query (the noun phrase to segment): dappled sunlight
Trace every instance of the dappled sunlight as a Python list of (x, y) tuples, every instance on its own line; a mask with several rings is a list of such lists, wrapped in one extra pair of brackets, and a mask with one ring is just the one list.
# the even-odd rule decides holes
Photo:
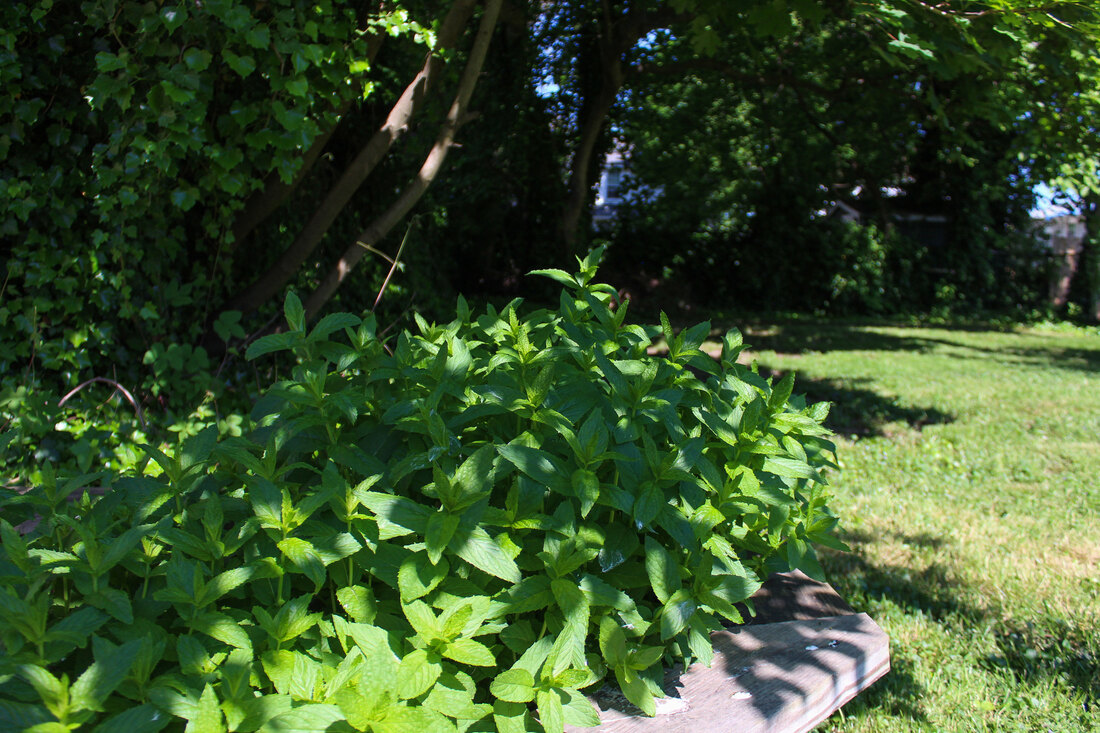
[[(831, 477), (851, 554), (829, 553), (822, 559), (831, 583), (856, 610), (867, 612), (891, 635), (894, 671), (822, 728), (839, 731), (954, 730), (963, 711), (976, 729), (1088, 729), (1098, 722), (1100, 650), (1100, 492), (1094, 479), (1100, 472), (1100, 371), (1095, 366), (1100, 350), (1100, 334), (1084, 329), (1061, 332), (855, 326), (818, 322), (763, 328), (746, 336), (759, 363), (773, 374), (797, 370), (795, 393), (836, 401), (830, 419), (874, 428), (838, 435), (838, 451), (844, 471)], [(919, 422), (921, 412), (941, 418)], [(788, 353), (800, 341), (808, 347)]]

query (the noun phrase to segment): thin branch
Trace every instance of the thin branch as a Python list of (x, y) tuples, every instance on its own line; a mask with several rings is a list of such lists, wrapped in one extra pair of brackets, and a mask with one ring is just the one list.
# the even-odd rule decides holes
[[(370, 311), (373, 313), (379, 304), (392, 277), (397, 268), (400, 261), (401, 255), (416, 221), (415, 217), (407, 229), (396, 254), (391, 262), (392, 264), (378, 292), (375, 300)], [(371, 247), (365, 245), (369, 251)]]
[(226, 306), (226, 310), (239, 310), (250, 314), (281, 290), (318, 246), (344, 208), (397, 140), (407, 132), (410, 123), (441, 74), (445, 62), (439, 51), (451, 48), (458, 42), (473, 11), (475, 0), (455, 0), (440, 29), (437, 47), (428, 53), (421, 69), (394, 104), (385, 122), (374, 134), (347, 167), (295, 239), (270, 268)]
[(378, 249), (377, 249), (370, 245), (360, 242), (356, 243), (363, 247), (368, 251), (379, 256), (388, 262), (394, 265), (395, 260), (385, 253)]
[(480, 74), (499, 14), (502, 0), (489, 0), (485, 10), (454, 99), (435, 142), (417, 174), (390, 207), (370, 224), (344, 252), (339, 260), (305, 302), (305, 310), (308, 318), (315, 316), (341, 285), (362, 257), (368, 246), (372, 246), (386, 236), (398, 222), (408, 214), (434, 180), (455, 142), (455, 137), (461, 124), (466, 118), (466, 110)]
[(89, 385), (98, 382), (110, 384), (114, 386), (116, 390), (122, 393), (124, 397), (128, 400), (134, 409), (141, 424), (144, 430), (148, 428), (147, 424), (140, 406), (131, 393), (121, 384), (115, 380), (103, 377), (93, 377), (74, 388), (58, 401), (58, 408), (62, 407), (69, 399)]

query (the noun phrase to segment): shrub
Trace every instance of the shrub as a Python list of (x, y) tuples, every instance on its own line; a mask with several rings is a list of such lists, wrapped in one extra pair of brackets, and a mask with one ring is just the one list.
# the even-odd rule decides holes
[(41, 486), (2, 498), (0, 729), (62, 731), (97, 724), (96, 731), (221, 730), (524, 731), (598, 722), (581, 691), (609, 678), (651, 715), (665, 664), (712, 659), (708, 632), (742, 619), (739, 609), (769, 571), (797, 567), (820, 576), (811, 541), (837, 546), (821, 473), (834, 447), (822, 437), (826, 405), (805, 406), (791, 396), (791, 377), (773, 385), (737, 362), (740, 334), (728, 333), (718, 363), (697, 348), (710, 329), (706, 323), (676, 335), (664, 321), (668, 358), (647, 356), (653, 332), (625, 323), (625, 308), (611, 310), (611, 287), (594, 283), (596, 254), (576, 274), (541, 272), (565, 285), (558, 309), (519, 314), (519, 301), (475, 318), (461, 299), (455, 321), (439, 327), (418, 319), (420, 334), (401, 333), (387, 345), (371, 316), (327, 315), (307, 334), (300, 302), (290, 295), (285, 308), (289, 329), (253, 343), (250, 356), (291, 349), (298, 365), (255, 404), (255, 431), (219, 441), (214, 427), (186, 439), (170, 454), (151, 447), (133, 476), (59, 476), (45, 467)]

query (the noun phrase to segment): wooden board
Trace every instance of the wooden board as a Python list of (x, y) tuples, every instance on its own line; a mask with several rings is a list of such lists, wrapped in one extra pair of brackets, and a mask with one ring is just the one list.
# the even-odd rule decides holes
[(710, 669), (696, 663), (684, 675), (673, 669), (666, 677), (667, 698), (658, 701), (656, 718), (646, 717), (609, 685), (592, 696), (603, 723), (596, 729), (566, 728), (573, 733), (586, 730), (604, 733), (800, 733), (807, 732), (889, 670), (888, 637), (866, 614), (843, 615), (746, 626), (711, 634), (716, 656)]
[(752, 598), (756, 616), (750, 618), (746, 608), (741, 610), (747, 624), (771, 623), (855, 614), (853, 610), (829, 584), (813, 580), (800, 571), (773, 574)]

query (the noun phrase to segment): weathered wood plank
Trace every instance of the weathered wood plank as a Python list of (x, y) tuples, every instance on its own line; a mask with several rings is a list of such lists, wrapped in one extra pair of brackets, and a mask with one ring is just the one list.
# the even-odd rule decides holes
[(751, 618), (742, 610), (747, 624), (752, 625), (846, 615), (856, 613), (829, 584), (813, 580), (800, 571), (773, 574), (752, 598), (756, 616)]
[(710, 668), (694, 665), (683, 675), (672, 669), (666, 677), (665, 688), (670, 697), (658, 701), (658, 716), (646, 718), (613, 687), (605, 687), (593, 696), (603, 724), (597, 729), (566, 728), (576, 733), (586, 729), (604, 733), (800, 733), (807, 732), (889, 670), (888, 640), (884, 632), (864, 613), (748, 626), (712, 634), (716, 657)]

